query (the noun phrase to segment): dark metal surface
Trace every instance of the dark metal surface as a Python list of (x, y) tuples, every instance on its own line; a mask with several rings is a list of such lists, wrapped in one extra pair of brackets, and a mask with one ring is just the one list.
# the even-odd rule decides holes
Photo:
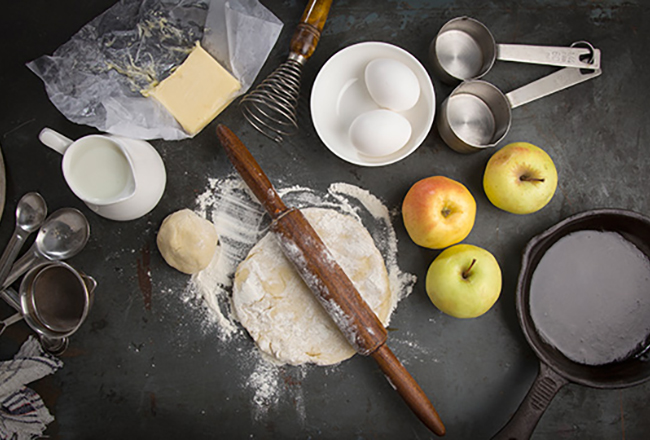
[[(0, 16), (0, 52), (4, 64), (0, 72), (0, 135), (7, 171), (7, 211), (12, 213), (21, 194), (39, 190), (52, 210), (65, 206), (80, 208), (92, 223), (90, 244), (70, 263), (98, 279), (95, 301), (84, 326), (71, 338), (61, 371), (34, 384), (56, 418), (45, 433), (54, 439), (99, 438), (367, 438), (380, 439), (433, 437), (399, 399), (371, 360), (357, 356), (335, 367), (284, 367), (279, 370), (279, 398), (260, 417), (253, 402), (253, 391), (244, 384), (253, 371), (240, 353), (253, 350), (253, 342), (244, 338), (228, 344), (202, 326), (196, 310), (181, 299), (189, 279), (166, 265), (156, 250), (155, 236), (162, 219), (175, 209), (195, 207), (196, 194), (205, 191), (209, 178), (229, 176), (233, 171), (214, 134), (216, 123), (225, 123), (243, 140), (272, 180), (324, 190), (333, 182), (347, 182), (370, 190), (396, 214), (409, 187), (420, 178), (441, 174), (465, 183), (478, 203), (477, 223), (466, 241), (492, 251), (502, 266), (504, 281), (502, 296), (490, 313), (473, 320), (452, 319), (433, 308), (423, 288), (426, 269), (438, 252), (416, 247), (408, 237), (398, 214), (393, 218), (399, 241), (399, 265), (419, 278), (412, 294), (400, 303), (391, 322), (388, 342), (431, 399), (445, 422), (449, 439), (488, 439), (506, 423), (531, 385), (539, 366), (517, 323), (515, 292), (522, 250), (531, 237), (572, 214), (594, 208), (623, 208), (650, 215), (650, 194), (647, 190), (650, 97), (646, 68), (650, 63), (650, 20), (643, 1), (497, 1), (485, 3), (461, 1), (335, 1), (318, 48), (304, 70), (299, 133), (278, 146), (248, 126), (234, 105), (194, 139), (177, 142), (152, 141), (167, 165), (168, 185), (161, 202), (147, 217), (119, 224), (96, 216), (74, 197), (62, 178), (59, 155), (39, 143), (37, 133), (47, 125), (74, 139), (95, 130), (70, 123), (50, 104), (41, 81), (24, 66), (25, 62), (52, 52), (80, 28), (112, 4), (112, 0), (4, 2)], [(538, 213), (521, 217), (500, 211), (491, 205), (482, 190), (482, 173), (491, 151), (463, 156), (446, 147), (434, 129), (421, 147), (405, 160), (383, 168), (362, 168), (339, 160), (320, 142), (309, 119), (308, 95), (316, 73), (329, 57), (350, 44), (374, 40), (389, 42), (408, 50), (430, 70), (427, 47), (442, 25), (452, 17), (468, 15), (486, 23), (498, 41), (526, 44), (565, 45), (584, 38), (603, 51), (601, 77), (524, 106), (513, 115), (513, 127), (503, 143), (526, 140), (545, 149), (556, 162), (560, 178), (557, 192), (550, 204)], [(646, 438), (650, 428), (649, 383), (618, 390), (601, 390), (570, 384), (559, 392), (538, 425), (532, 439)], [(286, 47), (305, 4), (297, 1), (263, 1), (286, 25), (259, 78), (265, 77), (286, 58)], [(509, 91), (551, 72), (554, 68), (497, 62), (484, 79)], [(23, 322), (10, 327), (0, 338), (0, 359), (10, 359), (30, 332)], [(8, 241), (14, 221), (6, 216), (0, 224), (0, 244)], [(434, 79), (439, 104), (452, 89)], [(7, 317), (11, 311), (1, 303), (0, 310)]]

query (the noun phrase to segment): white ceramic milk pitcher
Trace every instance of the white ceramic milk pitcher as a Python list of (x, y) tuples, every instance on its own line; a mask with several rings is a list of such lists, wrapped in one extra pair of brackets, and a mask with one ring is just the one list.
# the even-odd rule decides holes
[(38, 136), (42, 143), (63, 155), (62, 166), (63, 175), (72, 192), (97, 214), (113, 220), (131, 220), (143, 216), (156, 206), (162, 195), (167, 180), (163, 162), (156, 150), (148, 142), (109, 135), (88, 135), (74, 141), (49, 128), (44, 128)]

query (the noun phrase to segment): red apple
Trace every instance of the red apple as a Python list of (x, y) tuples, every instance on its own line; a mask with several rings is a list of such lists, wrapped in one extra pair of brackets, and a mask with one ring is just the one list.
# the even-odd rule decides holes
[(474, 225), (476, 213), (476, 203), (471, 193), (463, 184), (443, 176), (433, 176), (416, 182), (407, 193), (402, 204), (402, 215), (407, 232), (413, 241), (420, 246), (433, 249), (441, 249), (460, 242), (467, 237)]

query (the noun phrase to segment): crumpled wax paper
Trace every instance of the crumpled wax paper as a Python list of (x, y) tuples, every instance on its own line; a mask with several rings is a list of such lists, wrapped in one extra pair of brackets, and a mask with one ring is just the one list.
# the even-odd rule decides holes
[(185, 59), (197, 41), (243, 85), (237, 97), (249, 89), (275, 43), (283, 25), (275, 16), (256, 0), (122, 0), (91, 21), (51, 55), (45, 55), (27, 64), (28, 68), (43, 80), (49, 97), (58, 110), (72, 122), (92, 126), (101, 131), (137, 139), (157, 139), (176, 140), (190, 137), (163, 106), (152, 98), (145, 97), (140, 93), (168, 77)]

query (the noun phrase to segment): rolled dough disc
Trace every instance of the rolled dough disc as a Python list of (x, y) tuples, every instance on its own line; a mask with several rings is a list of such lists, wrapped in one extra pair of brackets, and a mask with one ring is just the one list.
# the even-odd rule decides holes
[[(292, 264), (283, 254), (273, 234), (269, 233), (254, 246), (236, 271), (233, 292), (233, 307), (235, 315), (253, 338), (260, 349), (282, 363), (297, 365), (310, 362), (320, 365), (332, 365), (352, 357), (355, 352), (295, 270)], [(390, 314), (396, 301), (391, 289), (384, 261), (371, 236), (361, 223), (351, 217), (329, 209), (309, 208), (302, 211), (359, 292), (385, 326), (388, 322)]]

